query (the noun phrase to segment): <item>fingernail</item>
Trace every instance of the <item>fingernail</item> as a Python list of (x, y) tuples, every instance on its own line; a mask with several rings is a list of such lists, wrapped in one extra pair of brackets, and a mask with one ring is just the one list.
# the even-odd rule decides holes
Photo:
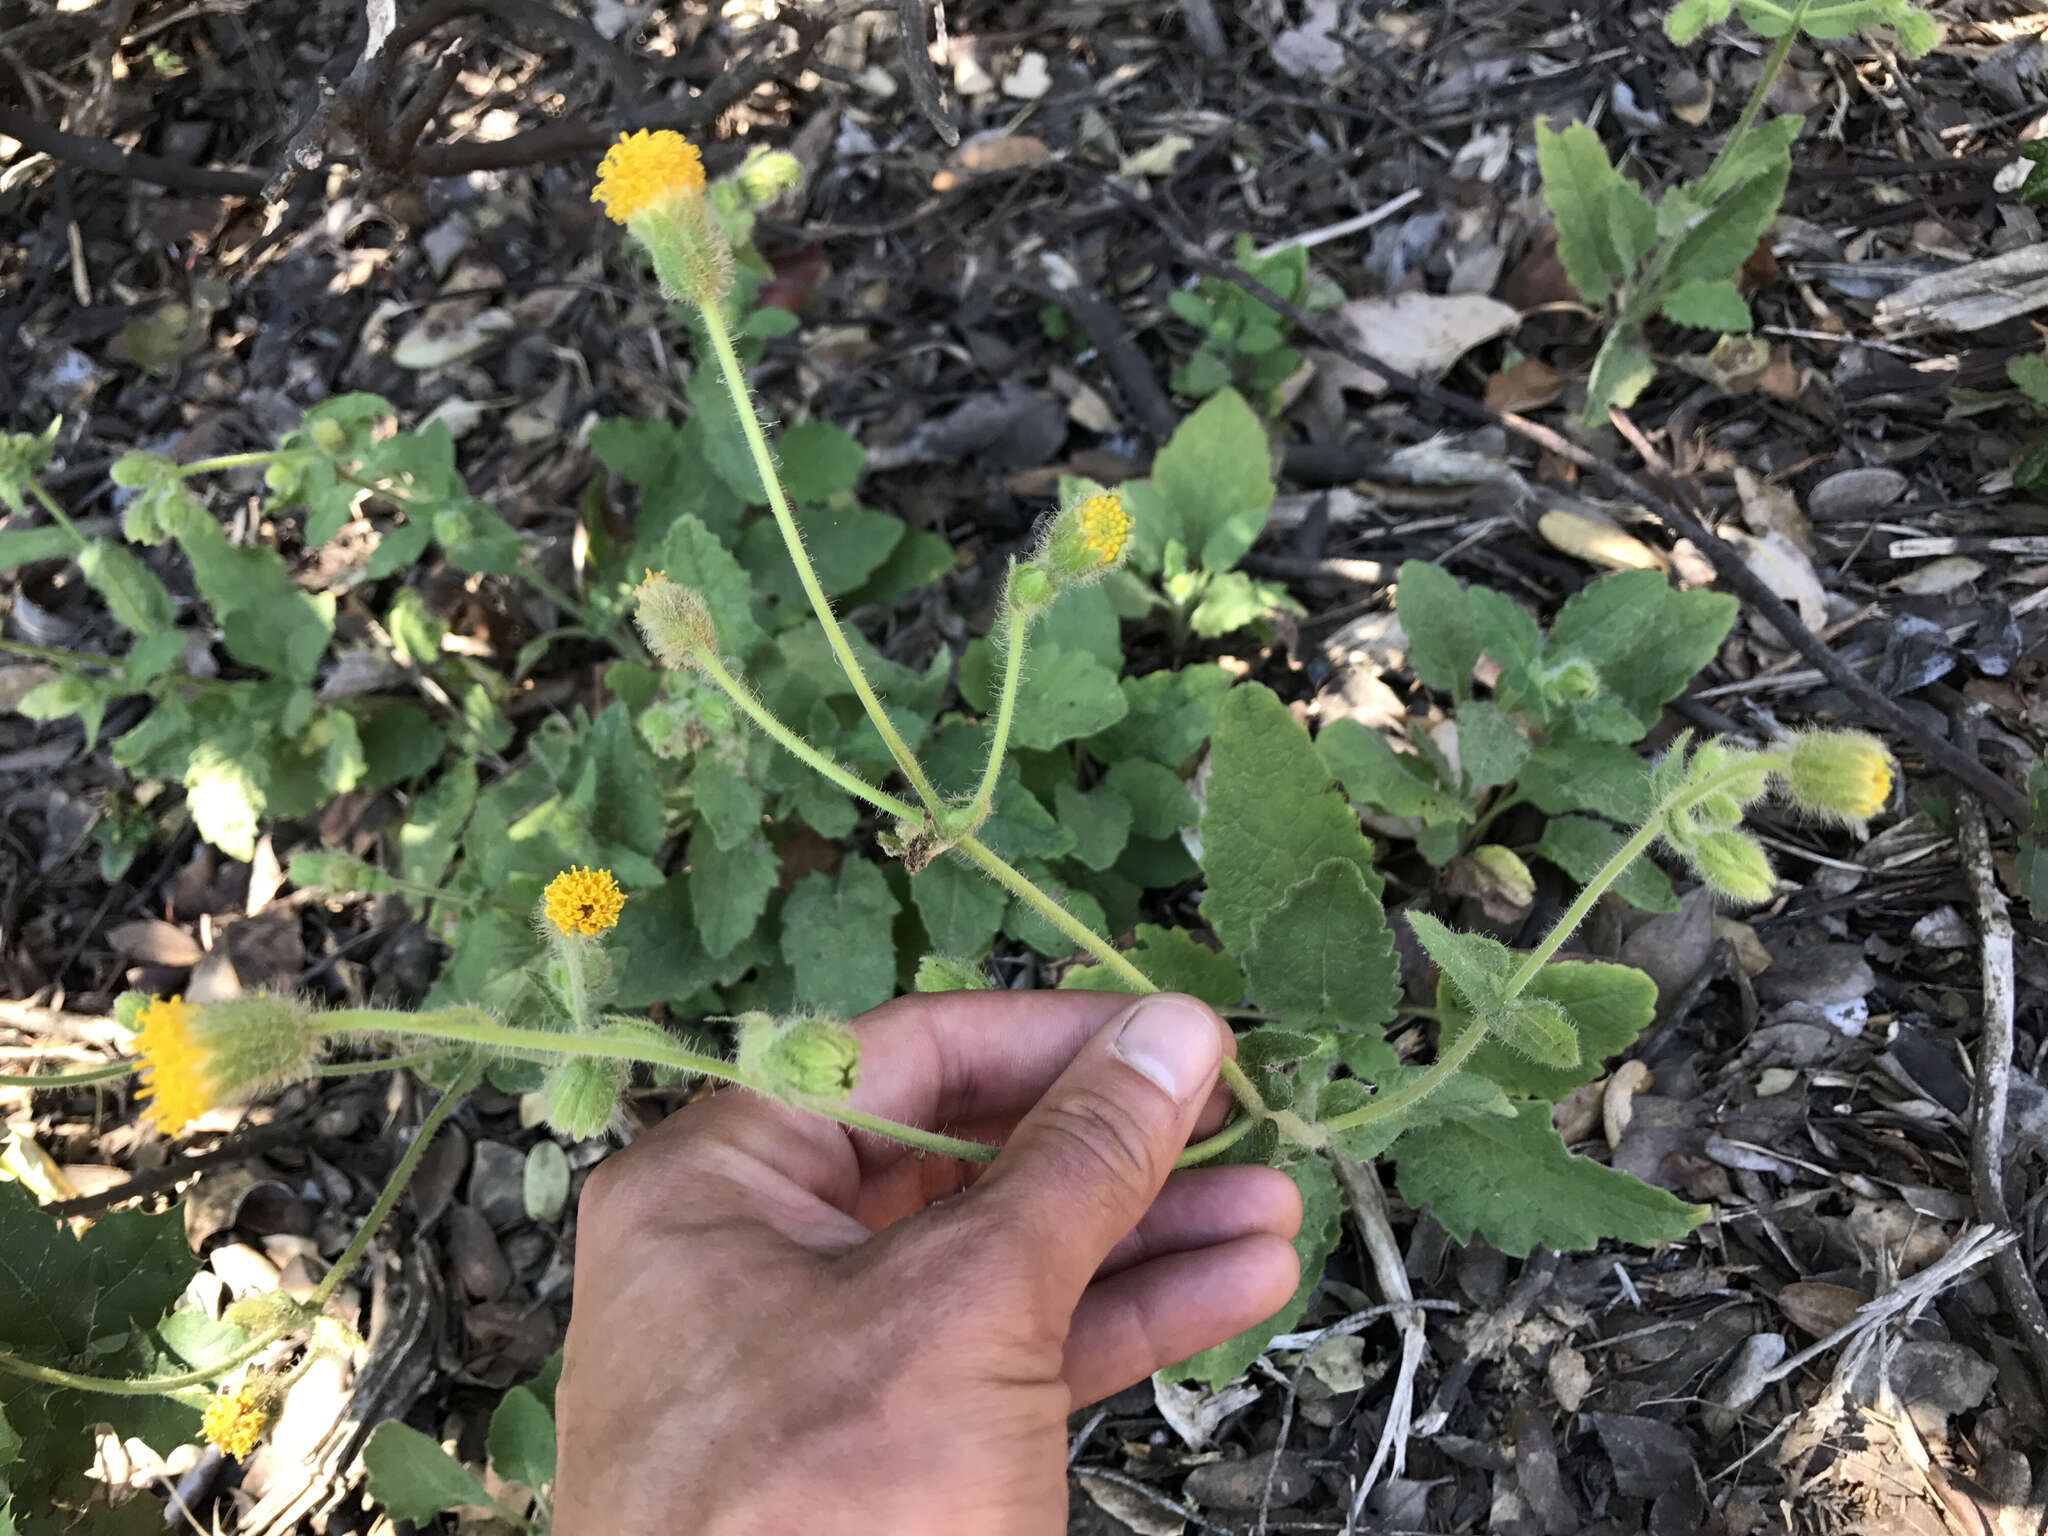
[(1207, 1089), (1216, 1077), (1222, 1045), (1213, 1016), (1200, 1006), (1180, 998), (1163, 996), (1143, 1000), (1132, 1010), (1113, 1042), (1112, 1051), (1178, 1102), (1187, 1102)]

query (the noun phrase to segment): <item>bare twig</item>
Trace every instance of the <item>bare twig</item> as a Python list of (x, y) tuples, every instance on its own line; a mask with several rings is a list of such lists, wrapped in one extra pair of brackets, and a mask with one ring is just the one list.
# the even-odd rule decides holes
[[(1980, 806), (1967, 794), (1957, 801), (1958, 844), (1979, 927), (1982, 1010), (1975, 1065), (1975, 1110), (1971, 1130), (1971, 1194), (1979, 1218), (2005, 1232), (2014, 1229), (2004, 1187), (2007, 1106), (2013, 1063), (2015, 994), (2014, 933), (2005, 898), (1997, 884), (1988, 829)], [(2017, 1244), (2000, 1250), (1994, 1260), (1994, 1276), (2026, 1342), (2038, 1385), (2048, 1393), (2048, 1313)], [(1966, 739), (1973, 740), (1984, 705), (1971, 705), (1962, 724)]]
[[(1415, 1386), (1428, 1347), (1421, 1310), (1405, 1309), (1394, 1313), (1402, 1345), (1396, 1380), (1389, 1399), (1385, 1422), (1372, 1460), (1354, 1492), (1345, 1529), (1355, 1529), (1368, 1497), (1384, 1470), (1399, 1478), (1405, 1470), (1405, 1452), (1414, 1428)], [(1390, 1302), (1412, 1302), (1415, 1298), (1388, 1217), (1386, 1197), (1375, 1167), (1334, 1153), (1330, 1159), (1380, 1287)]]
[(914, 103), (948, 147), (957, 146), (960, 140), (959, 130), (946, 113), (942, 85), (929, 53), (926, 18), (929, 0), (896, 0), (895, 8), (904, 72)]
[(1931, 765), (1960, 782), (2015, 826), (2027, 820), (2026, 798), (2016, 787), (1947, 740), (1933, 734), (1814, 634), (1787, 602), (1754, 573), (1736, 550), (1712, 533), (1693, 513), (1651, 490), (1641, 480), (1545, 426), (1514, 413), (1495, 411), (1459, 393), (1403, 372), (1337, 334), (1326, 323), (1203, 246), (1160, 209), (1140, 199), (1111, 176), (1074, 161), (1056, 162), (1067, 174), (1084, 179), (1157, 228), (1188, 263), (1226, 279), (1270, 307), (1318, 343), (1408, 395), (1466, 419), (1502, 427), (1590, 473), (1616, 492), (1636, 501), (1697, 547), (1723, 582), (1847, 696), (1865, 718), (1915, 745)]
[(70, 133), (40, 121), (22, 108), (0, 104), (0, 134), (16, 139), (30, 149), (84, 170), (156, 184), (170, 189), (206, 195), (257, 196), (263, 189), (264, 177), (257, 172), (188, 165), (138, 151), (126, 150), (109, 140)]

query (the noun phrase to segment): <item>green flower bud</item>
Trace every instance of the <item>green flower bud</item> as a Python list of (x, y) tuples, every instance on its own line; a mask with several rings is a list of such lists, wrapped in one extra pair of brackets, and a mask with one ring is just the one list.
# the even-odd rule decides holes
[(223, 1321), (252, 1335), (279, 1329), (295, 1328), (306, 1324), (317, 1314), (305, 1304), (281, 1290), (251, 1295), (233, 1303), (224, 1312)]
[(0, 504), (17, 513), (24, 511), (28, 488), (52, 457), (59, 421), (53, 420), (42, 434), (0, 434)]
[(762, 148), (754, 150), (731, 175), (731, 181), (747, 204), (758, 208), (772, 203), (785, 191), (795, 189), (802, 184), (803, 175), (801, 163), (790, 152)]
[(920, 993), (991, 990), (991, 984), (978, 964), (965, 960), (928, 953), (921, 959), (915, 976), (914, 990)]
[(1049, 523), (1034, 563), (1045, 572), (1053, 586), (1060, 589), (1088, 585), (1120, 566), (1128, 555), (1133, 523), (1117, 492), (1089, 495), (1061, 509)]
[(109, 477), (115, 485), (125, 488), (137, 489), (149, 487), (177, 477), (176, 466), (165, 456), (132, 449), (116, 460), (109, 470)]
[(663, 573), (650, 571), (636, 590), (635, 622), (650, 649), (665, 666), (682, 671), (699, 666), (701, 653), (717, 654), (717, 635), (708, 606), (700, 594), (668, 580)]
[(1039, 565), (1032, 563), (1017, 567), (1012, 571), (1009, 582), (1008, 601), (1013, 609), (1029, 613), (1048, 606), (1057, 595), (1057, 589), (1051, 576)]
[(1767, 795), (1776, 765), (1775, 756), (1729, 745), (1717, 738), (1704, 742), (1693, 755), (1687, 769), (1687, 782), (1696, 785), (1716, 780), (1716, 791), (1700, 803), (1718, 820), (1731, 826), (1740, 821), (1743, 809)]
[(1701, 831), (1685, 852), (1693, 868), (1705, 883), (1737, 905), (1759, 905), (1771, 899), (1775, 892), (1775, 876), (1769, 858), (1761, 844), (1751, 834), (1730, 830)]
[(465, 509), (455, 506), (446, 506), (435, 512), (433, 520), (433, 534), (436, 541), (444, 547), (456, 547), (475, 537), (475, 524)]
[(330, 418), (321, 418), (311, 423), (308, 429), (313, 444), (329, 455), (341, 453), (348, 445), (348, 434), (340, 423)]
[(609, 1058), (575, 1057), (562, 1059), (549, 1071), (540, 1090), (543, 1115), (552, 1128), (576, 1140), (588, 1140), (607, 1134), (614, 1126), (619, 1098), (627, 1083), (627, 1063)]
[(1543, 681), (1554, 699), (1565, 702), (1585, 702), (1596, 696), (1600, 690), (1600, 679), (1594, 668), (1585, 662), (1572, 661), (1551, 669)]
[(1877, 737), (1859, 731), (1812, 731), (1794, 737), (1781, 774), (1793, 803), (1810, 816), (1860, 824), (1882, 810), (1890, 797), (1894, 775), (1893, 757)]
[(739, 1060), (742, 1071), (763, 1090), (799, 1099), (843, 1102), (858, 1082), (859, 1048), (857, 1039), (842, 1023), (819, 1014), (779, 1020), (763, 1012), (740, 1014)]

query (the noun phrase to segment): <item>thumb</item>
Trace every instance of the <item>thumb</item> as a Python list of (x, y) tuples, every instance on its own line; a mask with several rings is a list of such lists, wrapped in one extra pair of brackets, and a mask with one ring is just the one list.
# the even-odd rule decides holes
[(986, 1176), (975, 1187), (974, 1200), (1002, 1211), (999, 1226), (1029, 1248), (1036, 1268), (1058, 1292), (1045, 1300), (1070, 1311), (1108, 1254), (1135, 1227), (1159, 1193), (1216, 1082), (1228, 1026), (1207, 1006), (1185, 995), (1161, 994), (1139, 999), (1094, 1036), (1018, 1125)]

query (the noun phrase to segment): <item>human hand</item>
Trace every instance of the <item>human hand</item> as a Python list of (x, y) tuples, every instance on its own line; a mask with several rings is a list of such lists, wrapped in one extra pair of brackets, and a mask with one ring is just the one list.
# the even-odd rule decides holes
[(991, 1166), (928, 1155), (732, 1089), (684, 1109), (594, 1172), (580, 1199), (574, 1303), (557, 1403), (560, 1437), (555, 1536), (641, 1536), (652, 1533), (938, 1536), (1045, 1536), (1066, 1530), (1067, 1414), (1273, 1315), (1297, 1286), (1298, 1191), (1285, 1175), (1259, 1164), (1170, 1171), (1185, 1144), (1222, 1126), (1230, 1101), (1215, 1083), (1231, 1032), (1206, 1006), (1185, 997), (1062, 991), (928, 994), (899, 999), (854, 1021), (863, 1054), (853, 1108), (1005, 1146)]

